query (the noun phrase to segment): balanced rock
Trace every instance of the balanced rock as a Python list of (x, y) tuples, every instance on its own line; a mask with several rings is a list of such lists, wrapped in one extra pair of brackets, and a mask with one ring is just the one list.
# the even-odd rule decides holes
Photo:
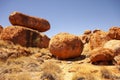
[(106, 42), (110, 40), (110, 37), (106, 34), (108, 33), (100, 30), (94, 30), (92, 35), (90, 37), (90, 42), (89, 40), (91, 50), (96, 49), (94, 48), (102, 47)]
[(44, 19), (31, 16), (18, 12), (14, 12), (10, 14), (9, 19), (12, 25), (16, 25), (25, 27), (40, 31), (40, 32), (44, 32), (50, 29), (50, 25), (48, 21)]
[(104, 44), (104, 48), (106, 48), (110, 49), (114, 51), (116, 55), (119, 55), (120, 53), (120, 40), (111, 40), (109, 41)]
[(113, 60), (115, 55), (114, 53), (115, 52), (110, 49), (104, 48), (98, 48), (93, 50), (92, 50), (90, 54), (91, 54), (90, 59), (92, 63), (103, 61), (102, 62), (108, 61), (112, 61)]
[(83, 44), (79, 38), (80, 37), (67, 33), (60, 33), (52, 37), (50, 41), (49, 48), (50, 52), (55, 56), (60, 59), (74, 58), (80, 56), (83, 49)]
[(120, 27), (111, 27), (109, 30), (109, 31), (108, 35), (113, 39), (115, 39), (120, 40)]
[(32, 47), (37, 47), (44, 48), (48, 47), (49, 43), (49, 39), (50, 40), (46, 35), (41, 34), (37, 31), (27, 28), (19, 26), (10, 26), (8, 27), (2, 30), (4, 31), (1, 32), (0, 39), (2, 40), (6, 40), (11, 41), (15, 44), (20, 44), (21, 46)]

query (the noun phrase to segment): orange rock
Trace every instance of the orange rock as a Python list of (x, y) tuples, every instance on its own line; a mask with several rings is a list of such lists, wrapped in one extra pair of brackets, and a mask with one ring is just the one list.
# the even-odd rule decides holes
[(44, 32), (50, 29), (50, 25), (48, 21), (44, 19), (31, 16), (18, 12), (14, 12), (10, 14), (9, 19), (12, 25), (16, 25), (25, 27), (40, 31), (40, 32)]
[(60, 33), (52, 37), (50, 41), (49, 48), (50, 52), (55, 56), (60, 59), (74, 58), (80, 56), (83, 49), (83, 44), (79, 38), (79, 37), (76, 36), (68, 33)]
[(45, 35), (41, 34), (38, 32), (34, 30), (27, 28), (19, 26), (10, 26), (8, 27), (2, 30), (4, 31), (1, 32), (0, 39), (5, 40), (11, 41), (15, 44), (20, 44), (21, 46), (32, 47), (37, 47), (44, 48), (48, 47), (49, 41), (50, 39)]
[(116, 55), (120, 55), (120, 40), (111, 40), (109, 41), (104, 44), (104, 48), (106, 48), (110, 49), (114, 51)]
[(91, 54), (90, 58), (91, 62), (105, 61), (109, 61), (114, 59), (115, 54), (113, 53), (115, 52), (110, 49), (104, 48), (98, 48), (93, 50), (89, 53)]
[(99, 47), (103, 47), (104, 44), (111, 39), (107, 34), (108, 33), (100, 30), (95, 30), (94, 32), (93, 30), (93, 34), (90, 36), (90, 40), (89, 43), (90, 41), (90, 46), (91, 50), (92, 50)]
[(86, 34), (91, 34), (93, 32), (91, 30), (87, 30), (83, 33)]
[(3, 28), (0, 24), (0, 34), (2, 32)]
[(86, 30), (83, 35), (78, 36), (84, 44), (88, 43), (90, 39), (90, 37), (92, 33), (92, 31), (90, 30)]
[(111, 27), (109, 30), (109, 31), (108, 35), (113, 39), (115, 39), (120, 40), (120, 27)]

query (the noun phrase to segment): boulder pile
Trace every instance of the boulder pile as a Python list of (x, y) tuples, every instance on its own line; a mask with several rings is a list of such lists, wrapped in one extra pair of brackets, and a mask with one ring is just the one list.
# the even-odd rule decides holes
[(10, 14), (9, 19), (9, 20), (12, 25), (13, 26), (7, 26), (7, 27), (3, 29), (3, 28), (0, 24), (0, 38), (1, 40), (5, 40), (13, 42), (14, 44), (18, 44), (22, 46), (29, 47), (35, 47), (44, 48), (48, 48), (51, 54), (55, 56), (56, 58), (60, 59), (64, 59), (75, 58), (80, 56), (83, 55), (89, 58), (91, 63), (96, 64), (110, 64), (114, 62), (115, 60), (116, 64), (120, 64), (120, 27), (116, 27), (116, 26), (110, 28), (109, 31), (104, 32), (106, 31), (99, 30), (97, 29), (93, 31), (89, 30), (86, 30), (83, 35), (78, 36), (67, 33), (60, 33), (55, 35), (50, 39), (45, 35), (41, 33), (47, 31), (50, 29), (50, 25), (48, 21), (42, 18), (31, 16), (18, 12), (14, 12)]
[(47, 48), (49, 44), (49, 40), (50, 40), (47, 36), (39, 32), (44, 32), (50, 29), (50, 25), (48, 21), (44, 19), (31, 16), (18, 12), (14, 12), (10, 14), (9, 19), (11, 23), (14, 26), (9, 26), (5, 28), (1, 31), (0, 38), (2, 40), (6, 40), (11, 41), (15, 44), (18, 44), (22, 46), (29, 47), (36, 47), (43, 48)]
[(120, 27), (111, 27), (108, 32), (107, 32), (100, 30), (94, 30), (93, 32), (91, 31), (92, 32), (89, 31), (90, 34), (85, 34), (86, 32), (86, 30), (82, 36), (82, 38), (80, 37), (81, 40), (85, 42), (84, 44), (84, 48), (82, 54), (83, 55), (85, 55), (90, 58), (91, 63), (96, 64), (109, 64), (114, 63), (114, 60), (118, 65), (120, 62), (120, 58), (117, 57), (120, 56)]

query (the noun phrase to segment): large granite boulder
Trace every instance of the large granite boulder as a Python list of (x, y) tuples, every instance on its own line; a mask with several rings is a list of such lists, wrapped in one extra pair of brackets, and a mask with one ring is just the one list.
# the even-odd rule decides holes
[(25, 27), (40, 31), (40, 32), (44, 32), (50, 29), (50, 25), (48, 21), (42, 18), (39, 18), (31, 16), (18, 12), (14, 12), (10, 14), (9, 19), (11, 23), (11, 24), (16, 26), (16, 25)]
[(2, 30), (4, 31), (1, 32), (0, 39), (2, 40), (6, 40), (11, 41), (15, 44), (20, 44), (21, 46), (30, 47), (35, 47), (44, 48), (48, 47), (49, 43), (49, 39), (50, 40), (46, 35), (41, 34), (37, 31), (27, 28), (19, 26), (10, 26), (8, 27)]
[(50, 41), (49, 48), (50, 52), (55, 56), (60, 59), (64, 59), (73, 58), (80, 56), (83, 49), (83, 44), (81, 40), (80, 41), (79, 37), (68, 33), (60, 33), (52, 37)]
[(92, 36), (91, 34), (90, 39), (89, 43), (90, 41), (90, 46), (91, 50), (92, 50), (99, 47), (103, 47), (104, 44), (111, 39), (107, 34), (108, 33), (100, 30), (94, 30)]
[(109, 30), (109, 31), (108, 35), (113, 39), (115, 39), (120, 40), (120, 27), (111, 27)]

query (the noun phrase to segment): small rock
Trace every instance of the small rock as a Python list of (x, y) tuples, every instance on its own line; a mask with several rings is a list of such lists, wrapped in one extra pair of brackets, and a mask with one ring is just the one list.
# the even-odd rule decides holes
[(87, 34), (87, 35), (92, 33), (92, 31), (91, 30), (87, 30), (83, 33), (86, 34)]

